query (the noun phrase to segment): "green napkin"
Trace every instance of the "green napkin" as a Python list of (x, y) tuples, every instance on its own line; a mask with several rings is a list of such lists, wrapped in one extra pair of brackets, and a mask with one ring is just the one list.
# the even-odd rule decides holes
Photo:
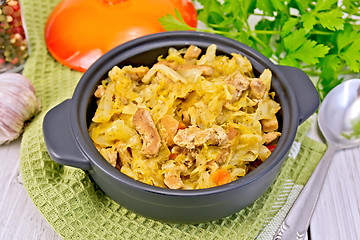
[(47, 152), (42, 133), (42, 122), (47, 111), (64, 100), (71, 97), (77, 83), (83, 73), (71, 70), (54, 60), (47, 51), (44, 39), (44, 28), (48, 16), (59, 0), (25, 0), (21, 1), (31, 52), (30, 56), (22, 73), (33, 82), (42, 104), (42, 110), (25, 130), (21, 144), (20, 169), (24, 186), (35, 205), (59, 235), (66, 239), (256, 239), (271, 239), (287, 212), (311, 174), (326, 148), (324, 144), (312, 140), (305, 135), (312, 123), (308, 121), (301, 125), (294, 144), (278, 178), (267, 192), (255, 202), (241, 211), (223, 219), (207, 223), (193, 225), (189, 224), (169, 224), (145, 218), (127, 210), (110, 199), (89, 177), (83, 170), (61, 165), (51, 160)]

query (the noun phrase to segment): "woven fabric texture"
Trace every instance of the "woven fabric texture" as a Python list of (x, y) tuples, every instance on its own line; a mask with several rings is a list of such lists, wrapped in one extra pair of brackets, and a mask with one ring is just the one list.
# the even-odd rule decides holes
[(125, 209), (106, 196), (83, 170), (57, 164), (48, 156), (42, 133), (42, 122), (47, 111), (64, 100), (71, 97), (82, 73), (71, 70), (55, 61), (47, 51), (44, 39), (44, 30), (47, 18), (59, 0), (45, 0), (41, 1), (29, 0), (21, 1), (31, 52), (24, 69), (23, 74), (33, 82), (38, 96), (42, 103), (42, 110), (25, 130), (21, 144), (20, 169), (24, 186), (33, 202), (45, 218), (63, 239), (229, 239), (255, 239), (276, 214), (278, 210), (274, 211), (274, 205), (279, 205), (277, 197), (283, 190), (284, 186), (290, 179), (294, 184), (303, 185), (308, 179), (325, 150), (326, 146), (304, 136), (310, 125), (310, 122), (306, 122), (300, 126), (292, 154), (288, 158), (283, 166), (280, 174), (269, 190), (258, 200), (243, 210), (228, 217), (212, 222), (193, 225), (189, 224), (169, 224), (145, 218)]

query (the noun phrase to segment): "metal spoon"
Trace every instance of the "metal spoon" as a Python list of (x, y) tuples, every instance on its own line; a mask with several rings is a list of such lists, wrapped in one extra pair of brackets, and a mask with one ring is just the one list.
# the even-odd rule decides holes
[(326, 152), (289, 212), (274, 238), (272, 239), (281, 240), (299, 240), (305, 238), (312, 214), (314, 210), (333, 155), (338, 150), (356, 146), (360, 144), (360, 139), (348, 139), (342, 136), (342, 133), (349, 133), (352, 129), (352, 121), (356, 120), (360, 120), (360, 79), (348, 80), (334, 88), (325, 98), (321, 105), (318, 116), (318, 125), (327, 142), (328, 147)]

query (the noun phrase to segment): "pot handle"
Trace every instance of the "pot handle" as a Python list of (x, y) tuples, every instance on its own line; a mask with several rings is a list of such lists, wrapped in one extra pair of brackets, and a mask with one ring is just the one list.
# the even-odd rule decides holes
[(67, 165), (87, 170), (91, 169), (91, 164), (82, 153), (81, 149), (79, 148), (72, 131), (69, 116), (70, 104), (71, 100), (68, 99), (51, 109), (45, 116), (43, 123), (43, 133), (46, 146), (49, 154), (52, 159), (56, 162), (65, 165)]
[(295, 95), (299, 109), (299, 125), (312, 115), (317, 109), (320, 103), (320, 98), (317, 90), (308, 76), (301, 70), (297, 68), (288, 66), (284, 66), (278, 65), (278, 66), (287, 79)]

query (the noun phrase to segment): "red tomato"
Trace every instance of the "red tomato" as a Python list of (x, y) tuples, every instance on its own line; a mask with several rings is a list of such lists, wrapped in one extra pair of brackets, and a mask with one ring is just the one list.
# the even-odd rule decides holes
[(266, 147), (272, 152), (273, 152), (276, 147), (276, 145), (267, 145)]
[(120, 44), (133, 39), (150, 34), (164, 31), (159, 21), (159, 18), (168, 14), (175, 15), (175, 8), (179, 10), (185, 22), (192, 27), (196, 27), (197, 21), (196, 11), (191, 0), (87, 0), (62, 0), (54, 9), (49, 17), (45, 27), (45, 40), (49, 51), (54, 58), (63, 64), (73, 69), (80, 71), (84, 71), (97, 59), (105, 53)]

